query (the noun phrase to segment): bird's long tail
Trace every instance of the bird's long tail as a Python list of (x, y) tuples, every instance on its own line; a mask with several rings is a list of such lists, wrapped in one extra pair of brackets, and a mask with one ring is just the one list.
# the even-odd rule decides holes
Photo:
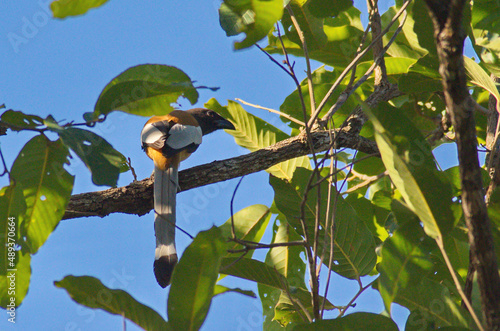
[(154, 269), (155, 276), (159, 285), (163, 288), (170, 284), (172, 273), (178, 259), (175, 244), (176, 201), (176, 196), (178, 185), (178, 165), (172, 164), (165, 171), (155, 166), (154, 177), (154, 199), (155, 221), (154, 226), (155, 230), (156, 242)]

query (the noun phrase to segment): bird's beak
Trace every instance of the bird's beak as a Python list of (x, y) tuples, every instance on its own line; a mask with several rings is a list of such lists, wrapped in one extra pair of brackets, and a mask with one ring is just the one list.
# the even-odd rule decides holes
[(216, 125), (217, 129), (224, 129), (235, 130), (235, 128), (233, 124), (229, 121), (225, 119), (221, 119), (216, 121)]

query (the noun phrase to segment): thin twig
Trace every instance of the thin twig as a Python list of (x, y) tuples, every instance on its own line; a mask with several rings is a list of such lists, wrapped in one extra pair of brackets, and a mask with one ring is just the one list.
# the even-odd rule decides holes
[(269, 112), (277, 114), (301, 126), (305, 127), (305, 123), (287, 114), (280, 111), (265, 107), (253, 104), (245, 101), (239, 98), (234, 99), (244, 104), (252, 107), (269, 111)]
[(343, 80), (351, 69), (356, 66), (359, 60), (372, 48), (374, 44), (388, 32), (390, 28), (406, 9), (412, 0), (409, 0), (404, 3), (400, 9), (379, 36), (376, 37), (364, 50), (358, 54), (344, 70), (339, 76), (325, 96), (317, 108), (315, 112), (311, 117), (308, 123), (310, 125), (312, 125), (325, 105), (332, 95), (333, 93)]
[(1, 147), (0, 148), (0, 156), (4, 169), (0, 175), (0, 177), (6, 175), (4, 174), (9, 174), (10, 176), (10, 173), (6, 164), (6, 161), (5, 161), (3, 153)]
[[(280, 281), (281, 285), (285, 290), (286, 295), (287, 295), (289, 300), (291, 301), (294, 306), (295, 309), (299, 314), (304, 321), (306, 321), (306, 317), (310, 324), (313, 320), (306, 308), (301, 304), (300, 300), (295, 300), (291, 294), (287, 283), (285, 283), (284, 279), (280, 277)], [(303, 311), (304, 315), (302, 313)]]
[(127, 159), (127, 163), (132, 173), (134, 180), (135, 183), (137, 180), (137, 176), (135, 170), (132, 166), (131, 159), (129, 156)]
[(368, 288), (378, 279), (374, 279), (374, 280), (370, 282), (370, 283), (363, 287), (361, 283), (360, 284), (360, 288), (358, 292), (356, 294), (345, 307), (343, 310), (341, 310), (339, 315), (338, 318), (343, 316), (349, 307), (351, 307), (356, 299)]
[(232, 239), (235, 239), (236, 237), (235, 227), (234, 222), (234, 216), (233, 205), (235, 196), (238, 189), (244, 177), (243, 175), (239, 180), (233, 192), (232, 197), (230, 202), (230, 206), (231, 224), (231, 231)]
[[(335, 103), (323, 117), (320, 122), (325, 122), (333, 116), (336, 112), (347, 100), (350, 95), (355, 91), (370, 77), (372, 73), (379, 65), (379, 61), (383, 60), (385, 54), (395, 40), (399, 33), (401, 32), (406, 20), (408, 14), (406, 11), (402, 21), (393, 35), (387, 44), (382, 50), (380, 54), (375, 58), (373, 63), (370, 67), (351, 89), (345, 91), (345, 95), (341, 98)], [(411, 0), (407, 1), (410, 2)]]
[(447, 254), (445, 249), (442, 237), (438, 236), (435, 240), (441, 252), (447, 267), (452, 277), (455, 284), (456, 288), (473, 319), (477, 326), (480, 331), (484, 331), (484, 329), (471, 304), (471, 303), (463, 291), (462, 287), (455, 272)]
[(342, 191), (343, 196), (344, 194), (348, 194), (357, 190), (363, 187), (369, 186), (371, 184), (381, 178), (388, 175), (388, 171), (386, 171), (384, 172), (379, 174), (375, 176), (371, 176), (361, 183), (354, 186), (350, 188), (343, 192)]
[(286, 8), (290, 16), (292, 22), (295, 28), (301, 42), (304, 55), (306, 62), (307, 71), (306, 69), (308, 84), (308, 89), (310, 98), (311, 114), (315, 112), (316, 105), (315, 101), (313, 81), (312, 80), (312, 76), (310, 60), (308, 53), (307, 45), (304, 34), (300, 27), (293, 11), (289, 3)]

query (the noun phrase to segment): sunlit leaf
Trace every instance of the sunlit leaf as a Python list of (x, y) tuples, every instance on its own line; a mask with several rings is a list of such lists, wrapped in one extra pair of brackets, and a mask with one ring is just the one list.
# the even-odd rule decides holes
[[(226, 131), (233, 136), (237, 144), (251, 151), (255, 151), (274, 144), (279, 141), (289, 138), (289, 135), (261, 119), (247, 112), (237, 103), (232, 101), (228, 101), (228, 106), (223, 107), (214, 99), (210, 99), (205, 105), (205, 107), (216, 111), (235, 125), (235, 130)], [(301, 167), (310, 168), (310, 162), (307, 156), (303, 156), (280, 163), (269, 168), (267, 171), (277, 177), (291, 179), (296, 168)]]
[[(31, 257), (29, 253), (19, 250), (19, 246), (23, 240), (20, 234), (19, 224), (25, 212), (26, 207), (22, 190), (12, 182), (11, 185), (5, 187), (0, 190), (0, 234), (0, 274), (0, 306), (5, 309), (7, 308), (11, 309), (20, 305), (27, 293), (29, 285), (31, 273), (30, 263)], [(10, 319), (9, 309), (6, 314)]]
[[(352, 7), (342, 12), (334, 18), (330, 18), (323, 22), (323, 32), (326, 36), (326, 41), (321, 48), (308, 49), (308, 54), (310, 58), (334, 67), (340, 70), (351, 62), (364, 33), (364, 29), (360, 17), (361, 12), (356, 7)], [(282, 40), (288, 54), (300, 57), (304, 57), (304, 52), (300, 44), (291, 40), (287, 35), (283, 35)], [(282, 44), (275, 33), (268, 35), (268, 46), (264, 49), (272, 54), (283, 54)], [(316, 36), (322, 33), (316, 32)]]
[(480, 65), (473, 60), (465, 56), (464, 57), (464, 66), (471, 83), (480, 87), (486, 90), (496, 98), (497, 102), (500, 102), (500, 94), (498, 90), (493, 81)]
[(56, 0), (51, 3), (50, 6), (51, 9), (55, 18), (65, 18), (69, 16), (76, 16), (84, 14), (90, 9), (99, 7), (106, 3), (109, 0)]
[(74, 301), (89, 308), (100, 309), (112, 314), (125, 317), (129, 320), (145, 330), (171, 330), (168, 324), (161, 316), (161, 315), (149, 307), (137, 301), (128, 293), (122, 290), (111, 289), (102, 284), (100, 280), (96, 278), (88, 276), (75, 276), (72, 275), (64, 277), (61, 281), (55, 281), (54, 286), (65, 289)]
[(244, 32), (246, 35), (245, 39), (240, 42), (235, 42), (234, 46), (236, 50), (246, 48), (251, 46), (266, 36), (273, 27), (276, 22), (281, 18), (283, 11), (283, 0), (225, 0), (221, 5), (219, 12), (219, 19), (221, 27), (225, 30), (228, 36), (232, 36)]
[(35, 254), (58, 224), (64, 213), (72, 191), (74, 179), (64, 168), (68, 161), (69, 151), (60, 140), (51, 141), (43, 135), (38, 135), (31, 139), (20, 152), (12, 167), (11, 175), (23, 191), (27, 208), (19, 229), (21, 236), (26, 236), (26, 243), (29, 253)]
[(213, 296), (221, 262), (221, 258), (225, 252), (225, 247), (220, 229), (216, 227), (212, 227), (211, 229), (201, 232), (194, 238), (192, 243), (187, 247), (174, 270), (172, 282), (168, 298), (167, 309), (170, 324), (174, 330), (198, 330), (203, 323), (210, 307)]
[[(269, 209), (270, 208), (264, 205), (257, 204), (244, 208), (233, 215), (233, 219), (229, 219), (224, 224), (219, 227), (223, 236), (226, 240), (232, 236), (232, 222), (234, 222), (234, 226), (235, 234), (238, 239), (255, 242), (259, 242), (263, 236), (269, 222), (271, 214)], [(244, 248), (237, 243), (229, 240), (226, 245), (226, 250), (234, 250)], [(253, 251), (250, 251), (246, 257), (251, 258)]]

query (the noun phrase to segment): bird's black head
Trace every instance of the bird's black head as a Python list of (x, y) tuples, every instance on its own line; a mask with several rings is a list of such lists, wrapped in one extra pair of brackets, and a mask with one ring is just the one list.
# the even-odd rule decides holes
[(203, 135), (206, 135), (214, 131), (221, 129), (225, 129), (236, 130), (233, 124), (224, 118), (214, 111), (209, 109), (199, 108), (195, 108), (186, 111), (191, 114), (198, 122), (202, 130)]

